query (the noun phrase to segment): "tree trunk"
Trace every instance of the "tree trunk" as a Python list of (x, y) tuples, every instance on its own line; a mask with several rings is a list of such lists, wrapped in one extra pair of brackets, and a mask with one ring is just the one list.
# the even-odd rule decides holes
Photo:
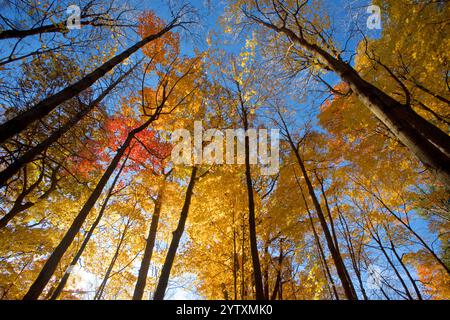
[(128, 159), (128, 154), (122, 164), (112, 184), (104, 201), (97, 217), (93, 224), (92, 224), (81, 245), (59, 283), (50, 298), (50, 300), (56, 300), (63, 290), (70, 276), (73, 269), (76, 265), (81, 257), (88, 243), (96, 228), (100, 222), (103, 216), (113, 192), (115, 187), (124, 168)]
[(25, 300), (37, 300), (49, 281), (63, 256), (72, 243), (77, 234), (81, 228), (91, 210), (95, 205), (113, 172), (114, 172), (119, 162), (136, 134), (146, 129), (154, 120), (158, 116), (155, 114), (139, 127), (133, 130), (128, 134), (127, 138), (123, 144), (118, 150), (96, 187), (82, 208), (69, 229), (59, 244), (55, 249), (45, 264), (39, 275), (23, 298)]
[(68, 122), (54, 132), (44, 141), (33, 147), (3, 170), (0, 174), (0, 187), (6, 185), (7, 181), (17, 173), (22, 167), (31, 162), (40, 154), (50, 146), (57, 141), (72, 128), (76, 125), (92, 110), (125, 78), (138, 66), (136, 65), (129, 70), (108, 87), (100, 96), (87, 106), (83, 105), (81, 110), (74, 115)]
[(357, 300), (358, 298), (350, 279), (344, 263), (334, 244), (333, 238), (329, 229), (323, 212), (307, 172), (302, 159), (296, 146), (289, 132), (286, 124), (284, 120), (280, 115), (290, 146), (295, 155), (301, 170), (308, 189), (308, 192), (312, 201), (320, 222), (322, 229), (324, 233), (328, 248), (331, 254), (339, 277), (345, 292), (347, 299), (352, 300)]
[(180, 217), (177, 228), (173, 233), (172, 241), (171, 241), (166, 257), (160, 276), (156, 290), (155, 289), (154, 300), (163, 300), (166, 292), (170, 275), (171, 269), (173, 265), (178, 247), (182, 236), (183, 235), (188, 215), (194, 188), (196, 181), (197, 171), (198, 169), (195, 165), (192, 169), (190, 180), (186, 193), (184, 204), (181, 212)]
[(76, 96), (92, 85), (119, 64), (128, 58), (137, 51), (147, 44), (159, 38), (177, 26), (177, 18), (158, 33), (150, 35), (105, 63), (101, 66), (72, 85), (67, 87), (61, 91), (43, 100), (28, 110), (23, 112), (15, 117), (0, 125), (0, 144), (2, 144), (8, 139), (26, 129), (32, 123), (44, 117), (61, 104)]
[(387, 234), (389, 238), (390, 246), (391, 244), (391, 249), (402, 267), (411, 283), (412, 284), (417, 296), (418, 300), (423, 300), (423, 298), (419, 289), (417, 285), (410, 272), (404, 263), (402, 259), (398, 253), (392, 239), (386, 229)]
[[(56, 24), (44, 25), (29, 29), (24, 30), (12, 29), (0, 31), (0, 40), (11, 39), (22, 39), (29, 36), (46, 34), (49, 33), (59, 33), (64, 34), (70, 31), (67, 27), (67, 23), (65, 20), (64, 22), (54, 23)], [(98, 23), (94, 21), (80, 21), (80, 26), (88, 26), (88, 25), (96, 27), (103, 27), (101, 26), (109, 27), (109, 25), (102, 23)]]
[(332, 287), (333, 293), (336, 299), (336, 300), (340, 300), (339, 297), (334, 280), (331, 273), (323, 248), (320, 242), (320, 239), (315, 227), (311, 212), (307, 203), (306, 198), (301, 187), (301, 186), (297, 180), (302, 196), (303, 200), (305, 204), (309, 219), (310, 223), (313, 233), (315, 241), (319, 251), (320, 257), (323, 263), (326, 274), (325, 275), (330, 283)]
[(280, 294), (281, 289), (282, 271), (282, 265), (284, 256), (283, 255), (283, 246), (282, 248), (283, 239), (280, 239), (278, 266), (277, 275), (274, 287), (270, 300), (276, 300), (277, 294), (280, 296), (280, 301), (281, 299), (281, 292)]
[(254, 280), (255, 284), (255, 295), (256, 300), (264, 300), (264, 294), (262, 277), (257, 242), (256, 232), (255, 211), (254, 194), (253, 183), (251, 175), (250, 158), (250, 144), (249, 137), (247, 134), (248, 127), (247, 112), (242, 105), (244, 117), (244, 129), (246, 133), (245, 140), (245, 170), (247, 190), (248, 199), (249, 221), (249, 226), (250, 248), (252, 259)]
[[(364, 300), (369, 300), (364, 285), (361, 272), (360, 265), (357, 264), (360, 259), (360, 250), (358, 255), (358, 260), (357, 259), (353, 244), (349, 227), (347, 222), (344, 216), (341, 212), (339, 206), (336, 201), (336, 206), (340, 223), (344, 230), (344, 236), (351, 259), (353, 268), (359, 284), (361, 292), (363, 296)], [(361, 251), (361, 246), (360, 249)]]
[(148, 271), (150, 266), (151, 260), (156, 238), (160, 215), (162, 206), (163, 196), (165, 189), (166, 182), (167, 176), (165, 176), (163, 183), (158, 192), (155, 202), (154, 210), (148, 235), (145, 248), (144, 255), (142, 259), (137, 281), (135, 287), (133, 296), (133, 300), (142, 300), (143, 295), (145, 290)]
[(129, 218), (120, 237), (119, 242), (117, 246), (114, 254), (109, 265), (102, 282), (97, 291), (94, 297), (94, 300), (100, 300), (102, 297), (108, 281), (110, 277), (112, 271), (114, 267), (119, 255), (124, 241), (129, 227), (131, 223), (132, 222)]
[(305, 40), (305, 39), (286, 27), (277, 27), (276, 25), (254, 18), (257, 22), (279, 33), (283, 33), (292, 41), (318, 57), (321, 60), (343, 80), (349, 84), (352, 89), (366, 106), (397, 138), (400, 142), (408, 148), (424, 165), (435, 173), (448, 188), (450, 188), (450, 137), (444, 132), (418, 115), (411, 108), (400, 103), (373, 85), (362, 79), (355, 69), (340, 59), (336, 58), (320, 47)]
[(237, 290), (238, 285), (237, 280), (238, 282), (238, 270), (239, 266), (238, 263), (237, 242), (236, 222), (235, 217), (235, 207), (236, 201), (234, 201), (232, 220), (233, 226), (233, 280), (234, 296), (234, 300), (238, 300), (238, 288)]
[(405, 282), (397, 269), (387, 253), (383, 245), (379, 235), (378, 233), (371, 223), (370, 222), (369, 231), (371, 233), (372, 237), (378, 245), (380, 249), (385, 257), (388, 263), (389, 264), (396, 275), (405, 291), (405, 293), (407, 296), (409, 300), (414, 300)]
[(241, 300), (243, 300), (247, 298), (245, 272), (246, 252), (245, 251), (246, 236), (245, 229), (246, 231), (245, 224), (245, 220), (246, 222), (245, 216), (245, 212), (242, 212), (242, 245), (241, 243), (242, 249), (241, 247), (242, 252), (241, 271)]

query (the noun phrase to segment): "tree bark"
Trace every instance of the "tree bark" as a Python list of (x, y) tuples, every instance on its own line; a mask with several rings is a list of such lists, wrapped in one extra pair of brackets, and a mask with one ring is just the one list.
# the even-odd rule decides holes
[(280, 294), (281, 289), (282, 271), (282, 265), (284, 256), (283, 255), (283, 246), (282, 248), (283, 239), (280, 239), (278, 265), (277, 275), (274, 287), (272, 294), (270, 298), (272, 301), (276, 300), (277, 294), (279, 295), (281, 300), (281, 292)]
[(265, 300), (264, 293), (262, 275), (260, 262), (257, 243), (256, 228), (255, 213), (254, 192), (250, 162), (250, 141), (247, 132), (249, 128), (247, 110), (244, 104), (241, 91), (240, 93), (240, 85), (237, 83), (239, 93), (239, 97), (241, 106), (242, 118), (246, 135), (245, 136), (245, 170), (248, 200), (249, 222), (249, 228), (250, 250), (252, 258), (254, 282), (255, 286), (255, 296), (256, 300)]
[(173, 233), (172, 241), (171, 241), (160, 276), (156, 290), (155, 289), (154, 300), (163, 300), (166, 292), (170, 275), (171, 269), (173, 265), (178, 247), (182, 236), (184, 232), (185, 226), (187, 220), (192, 197), (194, 188), (196, 182), (198, 169), (195, 165), (192, 170), (189, 184), (187, 188), (184, 204), (181, 212), (180, 217), (177, 228)]
[(296, 157), (299, 166), (302, 172), (303, 177), (307, 186), (309, 195), (317, 214), (326, 240), (327, 246), (333, 259), (337, 272), (342, 284), (347, 299), (352, 300), (358, 300), (358, 298), (344, 263), (342, 258), (335, 246), (333, 238), (327, 224), (325, 216), (317, 197), (313, 186), (299, 152), (289, 132), (288, 127), (281, 114), (279, 113), (281, 122), (290, 146)]
[(149, 231), (143, 256), (133, 296), (133, 300), (142, 300), (144, 294), (148, 272), (150, 265), (153, 251), (156, 239), (157, 232), (161, 210), (162, 206), (163, 196), (165, 189), (167, 176), (165, 175), (163, 183), (158, 192), (155, 202), (154, 210)]
[(356, 70), (339, 58), (335, 58), (325, 50), (315, 44), (310, 43), (285, 26), (279, 27), (274, 24), (262, 20), (253, 16), (249, 16), (255, 21), (276, 32), (284, 34), (293, 42), (315, 55), (325, 63), (329, 69), (334, 71), (341, 79), (349, 84), (351, 89), (357, 94), (360, 99), (373, 114), (396, 136), (398, 140), (410, 150), (425, 166), (433, 171), (448, 188), (450, 188), (450, 137), (444, 132), (421, 117), (411, 108), (400, 103), (373, 85), (363, 79)]
[(90, 212), (96, 203), (107, 183), (125, 152), (130, 145), (135, 135), (144, 130), (155, 120), (158, 115), (156, 113), (139, 127), (131, 131), (128, 135), (125, 141), (119, 149), (101, 178), (96, 187), (82, 208), (69, 229), (59, 244), (55, 249), (45, 264), (39, 275), (23, 298), (25, 300), (37, 300), (52, 276), (60, 261), (63, 256), (72, 243), (82, 226)]
[(96, 228), (100, 222), (105, 212), (110, 199), (113, 193), (114, 189), (125, 166), (128, 159), (128, 155), (124, 160), (117, 174), (114, 179), (97, 217), (93, 224), (92, 224), (81, 245), (63, 276), (58, 285), (52, 294), (49, 300), (56, 300), (63, 290), (70, 276), (73, 269), (76, 265), (81, 257), (88, 243)]
[(120, 253), (123, 244), (129, 227), (131, 223), (132, 222), (129, 218), (121, 235), (117, 246), (114, 254), (111, 260), (109, 265), (102, 282), (97, 291), (94, 297), (94, 300), (100, 300), (102, 297), (108, 281), (110, 277), (112, 271), (114, 267)]
[(302, 197), (305, 204), (309, 219), (310, 223), (313, 233), (315, 241), (319, 251), (320, 257), (323, 263), (326, 274), (325, 274), (332, 287), (333, 293), (336, 299), (336, 300), (340, 300), (338, 292), (337, 293), (336, 285), (333, 278), (329, 267), (326, 258), (319, 236), (315, 227), (311, 212), (302, 189), (301, 186), (298, 181), (297, 182), (299, 186)]
[(405, 293), (407, 296), (409, 300), (414, 300), (405, 282), (397, 269), (387, 253), (385, 249), (378, 233), (371, 223), (370, 222), (369, 231), (371, 233), (372, 237), (378, 245), (380, 249), (385, 257), (388, 263), (389, 264), (396, 275), (405, 291)]
[(101, 94), (98, 98), (88, 105), (83, 105), (81, 110), (74, 115), (68, 122), (54, 132), (44, 141), (33, 147), (3, 170), (0, 174), (0, 187), (6, 185), (8, 180), (16, 174), (22, 167), (31, 162), (41, 153), (58, 140), (71, 129), (76, 125), (91, 111), (125, 78), (134, 70), (137, 65), (134, 66), (120, 77), (105, 90)]
[(150, 35), (105, 63), (101, 66), (72, 85), (69, 86), (57, 93), (43, 100), (28, 110), (23, 112), (15, 117), (0, 125), (0, 144), (2, 144), (8, 139), (26, 129), (32, 123), (42, 118), (48, 114), (61, 104), (76, 96), (92, 85), (119, 64), (128, 58), (137, 51), (147, 44), (161, 37), (179, 25), (176, 18), (163, 29), (157, 33)]

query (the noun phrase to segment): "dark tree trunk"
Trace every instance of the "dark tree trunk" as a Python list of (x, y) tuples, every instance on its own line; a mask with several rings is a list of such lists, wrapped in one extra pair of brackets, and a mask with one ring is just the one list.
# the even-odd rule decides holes
[(409, 300), (414, 300), (403, 278), (392, 261), (387, 252), (376, 229), (370, 223), (369, 232), (371, 233), (372, 237), (378, 245), (381, 251), (385, 257), (388, 263), (392, 269), (399, 280), (401, 284), (404, 289), (407, 296)]
[(0, 229), (6, 227), (11, 220), (18, 214), (28, 209), (34, 205), (34, 203), (30, 202), (23, 203), (24, 199), (35, 189), (36, 189), (41, 182), (44, 176), (44, 172), (45, 168), (43, 167), (41, 172), (37, 180), (32, 184), (28, 187), (28, 172), (26, 166), (23, 170), (23, 184), (21, 192), (16, 199), (12, 207), (7, 214), (4, 215), (0, 220)]
[(393, 241), (389, 234), (388, 234), (390, 245), (391, 245), (391, 249), (402, 267), (411, 283), (412, 284), (417, 296), (418, 300), (423, 300), (423, 298), (419, 289), (409, 270), (408, 269), (397, 251)]
[(157, 33), (147, 37), (108, 61), (101, 66), (72, 85), (67, 87), (61, 91), (43, 100), (28, 110), (23, 112), (15, 117), (0, 125), (0, 144), (2, 144), (8, 139), (26, 129), (32, 123), (44, 117), (52, 111), (58, 106), (76, 96), (92, 85), (119, 64), (128, 58), (137, 51), (147, 44), (159, 38), (177, 26), (175, 19), (173, 22)]
[(127, 149), (130, 145), (136, 134), (144, 130), (154, 121), (158, 114), (155, 114), (142, 125), (129, 133), (126, 140), (118, 150), (96, 187), (82, 208), (69, 229), (59, 244), (48, 259), (43, 268), (29, 290), (25, 295), (23, 299), (26, 300), (37, 300), (54, 273), (61, 259), (74, 240), (90, 212), (96, 203), (107, 183)]
[(56, 300), (63, 290), (70, 276), (73, 269), (82, 255), (88, 243), (96, 228), (100, 222), (105, 212), (110, 199), (113, 193), (115, 187), (125, 166), (128, 159), (128, 155), (124, 160), (117, 174), (114, 179), (112, 184), (104, 201), (97, 217), (93, 224), (92, 224), (81, 245), (77, 252), (73, 258), (68, 268), (64, 274), (58, 285), (52, 294), (49, 300)]
[(236, 222), (235, 211), (235, 206), (236, 202), (234, 202), (232, 219), (233, 227), (233, 280), (234, 296), (234, 300), (238, 300), (238, 271), (239, 267), (238, 263), (237, 242)]
[[(11, 39), (21, 39), (25, 38), (29, 36), (40, 35), (50, 33), (60, 33), (64, 34), (70, 31), (67, 27), (67, 22), (65, 21), (63, 22), (57, 23), (49, 25), (44, 25), (37, 27), (29, 29), (24, 30), (12, 29), (0, 31), (0, 40)], [(86, 26), (90, 25), (96, 27), (111, 26), (100, 22), (90, 21), (83, 20), (85, 21), (80, 21), (81, 26)]]
[(331, 233), (328, 227), (326, 219), (317, 197), (313, 186), (297, 147), (294, 142), (284, 119), (280, 113), (279, 114), (281, 122), (290, 146), (296, 157), (299, 166), (308, 189), (308, 192), (317, 214), (326, 240), (327, 246), (333, 259), (337, 272), (342, 284), (347, 299), (352, 300), (357, 300), (358, 298), (347, 272), (346, 267), (341, 256), (337, 250)]
[(111, 275), (111, 273), (114, 267), (119, 255), (127, 233), (129, 227), (131, 223), (132, 222), (128, 219), (127, 223), (125, 225), (123, 232), (122, 232), (117, 246), (114, 254), (111, 260), (109, 265), (102, 282), (97, 291), (94, 297), (94, 300), (100, 300), (102, 297), (108, 281)]
[[(142, 300), (144, 294), (148, 272), (150, 266), (151, 260), (156, 238), (157, 232), (160, 216), (162, 206), (163, 196), (165, 189), (166, 180), (164, 180), (162, 185), (159, 190), (155, 201), (154, 211), (153, 213), (150, 227), (142, 260), (133, 296), (133, 300)], [(163, 179), (167, 179), (167, 175), (166, 177)]]
[[(348, 249), (351, 259), (353, 268), (359, 284), (361, 292), (363, 296), (364, 300), (369, 300), (364, 285), (362, 277), (360, 265), (357, 263), (361, 260), (356, 257), (356, 255), (351, 235), (350, 229), (346, 220), (340, 209), (338, 204), (336, 202), (336, 206), (338, 214), (339, 220), (344, 230), (344, 236)], [(360, 257), (360, 253), (358, 253), (358, 257)], [(359, 250), (361, 250), (361, 246), (360, 248)]]
[(193, 192), (197, 177), (197, 171), (198, 169), (195, 165), (192, 169), (190, 180), (186, 193), (184, 204), (181, 212), (180, 217), (177, 228), (173, 233), (172, 241), (171, 241), (160, 276), (156, 290), (155, 289), (154, 300), (163, 300), (166, 292), (170, 275), (171, 269), (173, 265), (178, 247), (182, 236), (184, 232), (185, 226), (187, 220)]
[(325, 275), (330, 283), (332, 287), (333, 293), (336, 299), (336, 300), (340, 300), (336, 287), (335, 283), (330, 270), (322, 245), (320, 242), (320, 238), (316, 230), (310, 209), (306, 200), (306, 198), (303, 192), (303, 190), (298, 180), (297, 179), (298, 186), (299, 186), (302, 197), (305, 204), (309, 219), (310, 223), (313, 233), (316, 244), (319, 251), (320, 257), (322, 261), (326, 273)]
[(252, 258), (254, 282), (255, 286), (255, 296), (256, 300), (265, 300), (264, 293), (262, 276), (257, 243), (256, 228), (255, 214), (254, 191), (251, 173), (250, 158), (250, 142), (247, 133), (249, 126), (247, 115), (247, 112), (241, 100), (241, 106), (243, 115), (244, 129), (246, 133), (245, 140), (245, 170), (248, 200), (249, 220), (249, 227), (250, 249)]
[(315, 44), (310, 43), (305, 39), (286, 27), (278, 27), (271, 23), (252, 17), (257, 22), (277, 32), (285, 34), (292, 41), (308, 51), (315, 55), (326, 64), (328, 68), (334, 71), (341, 79), (349, 84), (351, 89), (357, 94), (360, 99), (373, 114), (396, 136), (398, 140), (410, 150), (426, 167), (431, 169), (449, 189), (450, 187), (450, 137), (444, 132), (418, 115), (411, 107), (403, 105), (373, 85), (362, 79), (356, 70), (342, 60), (334, 57), (322, 48)]
[(282, 265), (284, 256), (283, 255), (283, 249), (282, 245), (283, 243), (283, 239), (280, 239), (278, 265), (277, 275), (274, 287), (270, 300), (276, 300), (277, 295), (279, 296), (281, 301), (281, 289), (282, 271)]
[(245, 229), (246, 231), (245, 223), (246, 219), (245, 218), (245, 212), (242, 212), (242, 241), (241, 248), (242, 252), (241, 271), (241, 300), (242, 300), (246, 299), (247, 295), (246, 285), (245, 272), (246, 253), (245, 250), (246, 236)]
[(44, 141), (33, 147), (3, 170), (0, 174), (0, 187), (6, 185), (7, 181), (17, 173), (22, 167), (31, 162), (40, 154), (46, 150), (50, 146), (57, 141), (72, 128), (76, 125), (92, 110), (125, 78), (137, 67), (135, 66), (120, 77), (113, 83), (96, 99), (88, 105), (84, 105), (81, 110), (77, 113), (65, 124), (54, 132)]
[(356, 293), (353, 289), (353, 285), (350, 283), (351, 281), (348, 277), (348, 273), (345, 266), (343, 261), (334, 244), (333, 238), (330, 232), (323, 212), (321, 208), (305, 167), (298, 151), (292, 142), (291, 146), (297, 158), (300, 167), (312, 201), (314, 205), (317, 214), (324, 233), (328, 248), (331, 254), (336, 267), (337, 272), (340, 279), (346, 295), (347, 299), (352, 300), (358, 300)]

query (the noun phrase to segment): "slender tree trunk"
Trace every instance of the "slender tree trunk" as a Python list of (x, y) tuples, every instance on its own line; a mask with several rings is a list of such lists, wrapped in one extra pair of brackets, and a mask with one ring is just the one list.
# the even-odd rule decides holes
[(283, 239), (280, 239), (278, 265), (277, 275), (274, 287), (272, 294), (270, 298), (272, 301), (276, 300), (277, 294), (279, 295), (281, 301), (281, 282), (283, 258), (284, 258), (283, 253), (283, 248), (282, 243), (283, 245)]
[(418, 300), (423, 300), (423, 298), (419, 289), (417, 285), (410, 272), (404, 263), (402, 259), (398, 253), (394, 244), (392, 240), (389, 235), (388, 235), (391, 247), (391, 249), (402, 267), (411, 283), (412, 284), (417, 296)]
[(400, 217), (377, 195), (372, 191), (368, 189), (363, 185), (359, 184), (364, 190), (375, 198), (393, 217), (402, 225), (413, 235), (417, 238), (417, 239), (422, 245), (443, 268), (449, 276), (450, 274), (450, 269), (440, 257), (436, 253), (426, 242), (411, 226)]
[(232, 219), (233, 227), (233, 278), (234, 296), (234, 300), (238, 300), (238, 270), (239, 266), (238, 263), (237, 242), (236, 226), (235, 213), (235, 206), (236, 202), (234, 202)]
[(270, 257), (268, 249), (268, 246), (267, 243), (264, 249), (264, 259), (265, 263), (264, 272), (264, 278), (263, 276), (264, 282), (264, 298), (265, 300), (269, 300), (269, 275)]
[(371, 232), (372, 237), (378, 245), (380, 249), (385, 257), (388, 263), (389, 264), (396, 275), (405, 291), (405, 293), (407, 296), (409, 300), (414, 300), (403, 278), (399, 272), (390, 258), (384, 247), (378, 234), (372, 224), (369, 228), (370, 234)]
[(91, 226), (83, 241), (83, 242), (73, 258), (69, 266), (63, 276), (58, 285), (52, 294), (49, 300), (56, 300), (64, 289), (65, 286), (72, 272), (82, 255), (94, 232), (96, 228), (100, 222), (108, 205), (110, 199), (113, 193), (114, 189), (125, 166), (128, 159), (129, 153), (124, 160), (110, 187), (107, 195), (104, 201), (97, 217), (93, 224)]
[(15, 117), (0, 125), (0, 144), (2, 144), (8, 139), (26, 129), (29, 125), (38, 120), (43, 118), (61, 104), (76, 96), (91, 86), (110, 71), (116, 66), (128, 58), (137, 51), (147, 44), (163, 36), (177, 26), (177, 18), (158, 33), (150, 35), (105, 63), (101, 66), (72, 85), (67, 87), (61, 91), (43, 100), (28, 110), (23, 112)]
[(160, 276), (156, 290), (155, 289), (154, 300), (163, 300), (166, 292), (170, 275), (171, 269), (173, 265), (178, 247), (182, 236), (184, 232), (185, 226), (187, 220), (192, 197), (194, 188), (196, 182), (198, 169), (195, 165), (192, 169), (190, 180), (186, 193), (184, 204), (181, 212), (180, 217), (177, 228), (173, 233), (173, 235)]
[[(41, 183), (44, 175), (44, 168), (43, 168), (39, 177), (36, 182), (29, 187), (26, 186), (27, 180), (24, 176), (24, 189), (15, 201), (13, 206), (9, 212), (0, 219), (0, 229), (6, 227), (11, 220), (15, 218), (19, 214), (27, 210), (34, 206), (37, 202), (28, 201), (23, 204), (23, 200)], [(53, 171), (51, 175), (51, 179), (50, 186), (47, 190), (38, 197), (38, 200), (42, 200), (45, 199), (56, 189), (58, 181), (57, 177), (59, 168), (61, 166), (57, 166)], [(22, 169), (26, 174), (26, 166)]]
[(245, 212), (243, 212), (242, 215), (242, 245), (241, 243), (242, 248), (241, 277), (241, 298), (242, 300), (246, 299), (247, 295), (246, 289), (245, 270), (246, 255), (245, 248), (246, 238), (245, 229), (246, 231), (245, 223), (246, 219), (245, 218)]
[(147, 277), (151, 261), (153, 251), (156, 239), (157, 232), (160, 216), (162, 206), (163, 196), (165, 189), (167, 176), (165, 176), (162, 185), (158, 191), (158, 193), (155, 202), (154, 210), (148, 235), (145, 248), (144, 255), (142, 259), (137, 281), (135, 287), (133, 296), (133, 300), (142, 300), (143, 295), (145, 290)]
[[(336, 206), (340, 223), (344, 229), (344, 236), (348, 249), (351, 259), (353, 268), (359, 284), (361, 292), (363, 296), (364, 300), (369, 300), (365, 289), (361, 273), (360, 265), (358, 265), (358, 261), (361, 259), (357, 259), (353, 244), (351, 237), (351, 233), (346, 220), (344, 216), (341, 212), (338, 204), (336, 202)], [(360, 254), (357, 255), (360, 257)]]
[(257, 242), (256, 230), (255, 211), (254, 194), (253, 183), (251, 174), (250, 157), (250, 145), (249, 136), (247, 135), (247, 131), (249, 127), (247, 116), (247, 112), (242, 104), (243, 119), (244, 123), (244, 129), (246, 133), (245, 140), (245, 170), (247, 190), (248, 199), (249, 221), (249, 226), (250, 248), (252, 258), (254, 282), (255, 284), (255, 294), (256, 300), (264, 300), (264, 294), (262, 276), (260, 263)]
[(347, 272), (346, 267), (343, 261), (334, 244), (333, 238), (330, 232), (323, 212), (316, 195), (310, 179), (307, 172), (302, 159), (297, 148), (294, 143), (290, 135), (287, 130), (287, 126), (284, 124), (285, 128), (291, 148), (295, 154), (298, 163), (301, 169), (305, 182), (307, 186), (310, 197), (312, 201), (317, 214), (324, 233), (328, 248), (332, 256), (338, 275), (340, 279), (346, 295), (347, 299), (352, 300), (357, 300), (358, 298)]
[[(333, 218), (325, 191), (322, 179), (316, 173), (316, 177), (320, 185), (321, 193), (324, 199), (325, 206), (330, 223), (331, 229), (332, 234), (336, 250), (338, 255), (342, 257), (338, 240), (337, 235), (335, 229), (334, 219)], [(352, 291), (356, 293), (356, 290), (354, 286), (347, 268), (345, 268), (346, 275), (348, 279), (350, 279), (349, 283), (352, 287)]]
[(322, 246), (320, 242), (320, 238), (316, 230), (310, 209), (309, 208), (307, 201), (300, 184), (299, 185), (299, 181), (297, 181), (298, 184), (300, 189), (303, 200), (305, 204), (309, 219), (310, 223), (313, 233), (315, 241), (319, 251), (320, 256), (324, 266), (326, 272), (326, 276), (328, 279), (332, 287), (333, 293), (336, 299), (336, 300), (340, 300), (336, 287), (335, 283), (333, 278)]
[(93, 192), (85, 203), (69, 229), (59, 244), (55, 249), (43, 267), (37, 278), (23, 298), (25, 300), (37, 300), (54, 273), (61, 259), (74, 240), (90, 212), (95, 205), (102, 192), (126, 150), (130, 145), (136, 134), (144, 130), (154, 121), (158, 114), (155, 114), (139, 127), (131, 131), (128, 135), (126, 140), (118, 150)]
[(442, 181), (450, 189), (450, 137), (444, 132), (421, 117), (411, 108), (400, 103), (373, 85), (362, 79), (355, 69), (340, 59), (336, 58), (315, 44), (310, 43), (302, 37), (286, 27), (280, 27), (253, 17), (257, 22), (279, 33), (283, 33), (294, 42), (318, 57), (321, 60), (343, 80), (349, 84), (352, 89), (366, 106), (397, 138), (400, 142), (406, 146), (426, 167), (431, 169)]
[(100, 300), (102, 297), (108, 281), (110, 277), (112, 271), (114, 267), (119, 255), (126, 236), (127, 234), (128, 229), (131, 223), (131, 219), (128, 219), (127, 223), (126, 223), (123, 231), (121, 234), (117, 247), (106, 272), (104, 276), (103, 280), (96, 293), (94, 297), (94, 300)]
[(18, 158), (0, 173), (0, 187), (6, 185), (7, 181), (17, 173), (22, 167), (31, 162), (40, 154), (50, 146), (61, 138), (65, 134), (76, 125), (91, 111), (121, 82), (138, 66), (136, 65), (121, 76), (104, 91), (101, 94), (98, 98), (88, 105), (83, 105), (80, 111), (77, 112), (73, 117), (68, 120), (68, 122), (54, 132), (44, 141), (33, 147), (24, 154)]

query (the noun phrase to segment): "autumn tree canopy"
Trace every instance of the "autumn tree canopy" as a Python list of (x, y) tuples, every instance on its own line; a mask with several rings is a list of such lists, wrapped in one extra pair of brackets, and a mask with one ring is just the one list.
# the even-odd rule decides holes
[(150, 2), (83, 0), (74, 7), (72, 1), (6, 1), (0, 3), (0, 300), (156, 300), (173, 299), (258, 300), (450, 300), (450, 72), (449, 2), (425, 0), (330, 1), (254, 0)]

